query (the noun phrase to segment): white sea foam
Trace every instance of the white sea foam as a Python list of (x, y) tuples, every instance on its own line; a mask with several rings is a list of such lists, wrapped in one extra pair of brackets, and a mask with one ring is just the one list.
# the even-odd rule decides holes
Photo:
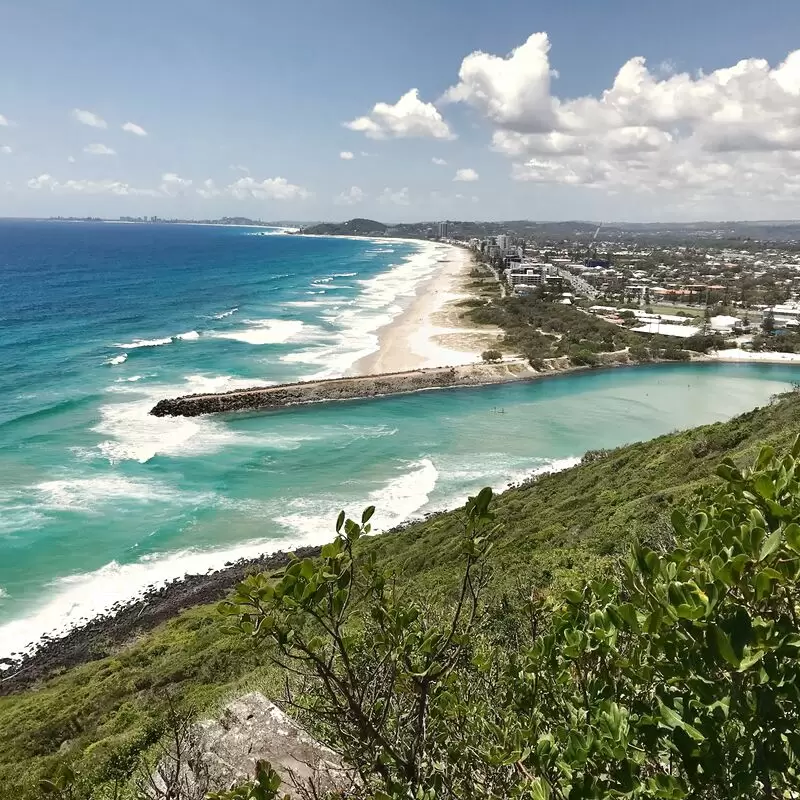
[(165, 397), (189, 394), (227, 391), (271, 384), (265, 381), (237, 379), (226, 376), (189, 375), (183, 384), (167, 386), (150, 384), (143, 386), (121, 384), (113, 386), (114, 392), (130, 394), (132, 399), (126, 402), (110, 403), (100, 407), (101, 421), (92, 429), (105, 437), (98, 446), (98, 452), (112, 463), (128, 460), (144, 463), (159, 455), (180, 457), (211, 453), (246, 440), (243, 436), (229, 429), (222, 420), (206, 417), (153, 417), (149, 412), (157, 401)]
[(0, 497), (0, 534), (16, 534), (23, 531), (36, 530), (44, 526), (48, 520), (47, 515), (29, 505), (29, 497), (23, 497), (21, 493), (6, 493)]
[(114, 346), (125, 349), (135, 349), (145, 347), (154, 347), (169, 344), (173, 341), (173, 337), (165, 337), (158, 339), (136, 339), (132, 342), (128, 343), (118, 343)]
[(228, 310), (212, 316), (212, 318), (217, 319), (223, 319), (231, 316), (239, 310), (237, 306), (233, 308)]
[(4, 598), (8, 597), (8, 593), (6, 589), (4, 587), (0, 586), (0, 601)]
[[(147, 557), (131, 564), (119, 564), (114, 560), (97, 571), (60, 578), (49, 585), (47, 594), (51, 599), (24, 618), (0, 625), (0, 657), (23, 651), (29, 644), (38, 642), (44, 634), (59, 635), (109, 610), (117, 603), (126, 601), (141, 594), (153, 585), (158, 586), (185, 574), (200, 574), (221, 566), (227, 561), (256, 556), (269, 547), (263, 541), (246, 543), (223, 551), (198, 551), (186, 550), (158, 556)], [(281, 547), (277, 542), (272, 547)]]
[(297, 320), (259, 319), (261, 320), (245, 320), (244, 323), (250, 327), (228, 331), (217, 331), (210, 334), (216, 338), (230, 339), (253, 345), (279, 344), (287, 342), (300, 334), (304, 327), (304, 322)]
[(324, 342), (281, 356), (282, 361), (321, 367), (311, 378), (322, 378), (343, 375), (358, 360), (376, 351), (379, 346), (377, 331), (392, 321), (405, 308), (415, 295), (421, 283), (433, 276), (437, 268), (436, 260), (442, 246), (432, 243), (418, 243), (419, 250), (406, 258), (403, 262), (372, 278), (358, 281), (360, 291), (353, 301), (334, 316), (325, 317), (340, 330)]
[[(439, 473), (431, 460), (426, 458), (419, 461), (408, 463), (402, 467), (403, 474), (391, 479), (383, 486), (372, 491), (362, 501), (348, 502), (349, 510), (354, 513), (369, 505), (375, 505), (377, 510), (372, 522), (374, 531), (387, 530), (410, 518), (428, 503), (429, 496), (435, 488)], [(342, 505), (341, 498), (323, 496), (309, 499), (303, 498), (292, 500), (287, 505), (290, 513), (277, 517), (276, 521), (300, 535), (304, 543), (309, 543), (316, 535), (322, 542), (330, 538), (331, 521), (335, 518)], [(326, 535), (320, 536), (323, 531)]]
[[(342, 503), (341, 497), (292, 500), (284, 505), (290, 512), (275, 520), (288, 529), (287, 536), (279, 539), (253, 539), (222, 549), (202, 551), (190, 549), (145, 557), (131, 564), (120, 564), (114, 561), (95, 571), (61, 578), (51, 583), (47, 594), (49, 601), (24, 618), (0, 625), (0, 658), (23, 650), (30, 644), (39, 641), (44, 634), (59, 635), (111, 609), (115, 604), (135, 598), (152, 586), (158, 586), (186, 574), (202, 574), (227, 562), (284, 549), (330, 541), (334, 534), (333, 523)], [(399, 475), (371, 491), (360, 501), (346, 501), (346, 509), (355, 515), (366, 505), (375, 504), (378, 510), (373, 520), (375, 531), (385, 530), (431, 509), (429, 498), (438, 484), (439, 472), (429, 458), (403, 465)], [(83, 483), (81, 493), (60, 486), (54, 493), (52, 485), (47, 491), (60, 501), (79, 505), (90, 496), (97, 498), (100, 493)], [(218, 497), (222, 505), (255, 515), (270, 516), (276, 508), (260, 501), (227, 501)], [(132, 488), (142, 502), (153, 502), (169, 490), (152, 484), (125, 487), (125, 497), (129, 496)], [(558, 459), (525, 471), (524, 477), (573, 466), (579, 459)], [(123, 492), (123, 483), (105, 487), (116, 493), (118, 500)], [(481, 477), (476, 467), (476, 479)]]
[(144, 377), (140, 375), (129, 376), (131, 377), (121, 378), (117, 378), (114, 383), (131, 383), (140, 381)]
[(68, 511), (86, 513), (99, 513), (105, 505), (112, 504), (117, 506), (120, 502), (142, 504), (175, 502), (176, 492), (158, 483), (111, 474), (97, 476), (74, 476), (40, 482), (32, 489), (38, 508), (49, 510)]
[(105, 363), (109, 365), (118, 365), (124, 363), (128, 357), (127, 353), (123, 353), (119, 355), (108, 359)]
[(128, 343), (117, 343), (113, 346), (123, 349), (133, 349), (155, 347), (166, 345), (179, 340), (186, 340), (188, 341), (200, 339), (200, 335), (197, 331), (192, 330), (184, 333), (177, 334), (173, 336), (154, 339), (144, 339), (138, 338)]
[(440, 483), (441, 489), (437, 498), (426, 508), (426, 512), (442, 511), (463, 505), (469, 496), (488, 484), (497, 493), (504, 491), (510, 486), (518, 484), (535, 476), (557, 472), (573, 467), (580, 463), (581, 459), (575, 457), (547, 460), (537, 459), (533, 461), (526, 458), (511, 458), (505, 453), (485, 453), (476, 461), (471, 462), (462, 456), (450, 456), (444, 460), (440, 467), (443, 478)]

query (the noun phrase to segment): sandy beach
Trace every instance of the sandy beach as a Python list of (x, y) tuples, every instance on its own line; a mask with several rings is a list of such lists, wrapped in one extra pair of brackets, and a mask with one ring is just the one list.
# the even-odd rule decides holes
[(464, 309), (455, 305), (461, 300), (473, 296), (468, 289), (469, 275), (472, 265), (471, 253), (464, 248), (448, 245), (439, 245), (444, 254), (440, 256), (436, 273), (418, 287), (416, 295), (409, 306), (390, 323), (378, 331), (379, 350), (358, 361), (349, 373), (353, 375), (363, 375), (389, 373), (443, 366), (455, 366), (479, 362), (481, 352), (495, 345), (502, 332), (494, 328), (465, 327), (460, 318)]
[(736, 348), (716, 351), (709, 354), (710, 358), (718, 361), (739, 362), (755, 362), (777, 364), (796, 364), (800, 365), (800, 354), (792, 353), (784, 353), (771, 351), (767, 352), (752, 352)]

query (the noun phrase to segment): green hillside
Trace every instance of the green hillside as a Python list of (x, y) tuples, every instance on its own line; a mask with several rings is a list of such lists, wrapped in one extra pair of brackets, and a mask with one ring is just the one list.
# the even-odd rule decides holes
[[(512, 616), (519, 596), (571, 588), (585, 578), (618, 575), (618, 558), (635, 539), (655, 545), (667, 534), (667, 521), (673, 504), (691, 495), (699, 485), (719, 480), (711, 476), (725, 455), (740, 464), (751, 461), (764, 442), (785, 449), (800, 430), (800, 395), (793, 393), (732, 420), (608, 451), (587, 454), (582, 465), (561, 473), (545, 476), (498, 496), (494, 508), (499, 529), (490, 559), (489, 596), (508, 605)], [(200, 711), (213, 709), (224, 699), (253, 687), (277, 696), (283, 678), (247, 638), (223, 631), (226, 623), (213, 606), (202, 606), (187, 611), (106, 658), (77, 667), (31, 691), (0, 698), (0, 797), (17, 798), (36, 797), (36, 782), (62, 762), (72, 763), (95, 783), (112, 782), (155, 740), (166, 693)], [(406, 591), (431, 602), (452, 597), (462, 571), (456, 555), (464, 514), (448, 512), (366, 541), (363, 546), (375, 551), (379, 562), (391, 568)]]

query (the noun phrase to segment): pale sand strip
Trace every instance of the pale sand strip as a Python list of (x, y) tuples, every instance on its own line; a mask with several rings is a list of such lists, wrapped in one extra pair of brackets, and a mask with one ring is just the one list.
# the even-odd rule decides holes
[[(463, 285), (467, 280), (472, 265), (471, 252), (458, 246), (449, 246), (445, 259), (437, 263), (437, 270), (431, 278), (420, 284), (410, 305), (389, 324), (378, 331), (379, 350), (358, 361), (349, 372), (354, 375), (364, 375), (390, 373), (424, 368), (470, 364), (480, 361), (480, 349), (475, 347), (476, 334), (482, 331), (451, 326), (451, 315), (442, 314), (445, 306), (466, 296), (463, 292)], [(442, 339), (457, 340), (452, 344), (464, 349), (453, 349), (443, 345)]]
[(776, 364), (800, 364), (800, 354), (792, 353), (770, 352), (756, 352), (746, 351), (739, 349), (726, 349), (713, 352), (709, 354), (710, 358), (718, 361), (741, 362), (756, 362)]

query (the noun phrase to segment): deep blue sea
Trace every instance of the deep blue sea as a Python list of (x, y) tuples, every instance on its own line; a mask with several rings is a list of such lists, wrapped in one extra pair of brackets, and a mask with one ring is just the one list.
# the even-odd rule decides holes
[(797, 367), (758, 365), (677, 365), (581, 374), (525, 384), (435, 392), (250, 415), (180, 419), (150, 417), (147, 412), (161, 397), (341, 374), (377, 347), (376, 331), (397, 315), (436, 268), (437, 245), (291, 236), (276, 230), (212, 226), (0, 221), (0, 657), (49, 632), (80, 621), (158, 581), (219, 566), (232, 559), (282, 547), (330, 540), (336, 512), (376, 503), (379, 529), (462, 501), (468, 493), (486, 484), (500, 488), (537, 470), (568, 466), (589, 449), (607, 447), (730, 416), (762, 403), (797, 378)]

